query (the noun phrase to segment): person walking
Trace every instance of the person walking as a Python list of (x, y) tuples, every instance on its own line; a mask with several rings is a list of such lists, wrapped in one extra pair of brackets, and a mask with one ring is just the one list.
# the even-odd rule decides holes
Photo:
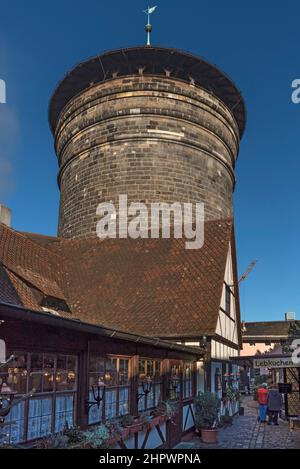
[(257, 392), (259, 407), (259, 412), (258, 419), (261, 423), (265, 423), (266, 421), (267, 408), (268, 394), (267, 385), (266, 383), (262, 383), (261, 387), (259, 388)]
[(276, 383), (272, 383), (271, 388), (268, 394), (267, 405), (268, 413), (269, 417), (268, 421), (268, 425), (278, 425), (278, 417), (279, 413), (282, 409), (283, 401), (281, 393), (279, 393), (278, 387)]

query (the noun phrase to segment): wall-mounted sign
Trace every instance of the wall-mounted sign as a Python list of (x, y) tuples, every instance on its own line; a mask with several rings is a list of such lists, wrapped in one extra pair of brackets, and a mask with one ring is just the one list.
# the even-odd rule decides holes
[(296, 367), (300, 367), (300, 363), (294, 363), (292, 357), (287, 357), (281, 356), (283, 357), (265, 358), (267, 357), (254, 358), (253, 363), (254, 368), (283, 368)]

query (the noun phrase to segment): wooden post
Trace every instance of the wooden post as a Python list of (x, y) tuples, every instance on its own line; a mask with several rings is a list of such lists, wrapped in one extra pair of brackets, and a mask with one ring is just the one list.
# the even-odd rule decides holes
[(139, 355), (135, 355), (131, 358), (130, 375), (130, 387), (131, 391), (130, 406), (130, 414), (135, 416), (138, 415), (138, 403), (137, 398), (138, 388), (138, 384), (139, 362)]
[(78, 371), (78, 392), (77, 407), (77, 411), (78, 419), (77, 417), (78, 424), (82, 429), (86, 429), (88, 426), (88, 415), (87, 411), (86, 402), (88, 399), (89, 386), (88, 381), (88, 372), (89, 368), (88, 357), (88, 351), (86, 350), (81, 352), (79, 356)]
[(169, 383), (169, 377), (170, 363), (169, 359), (163, 359), (162, 362), (161, 367), (162, 365), (162, 399), (160, 399), (164, 401), (169, 398), (169, 387), (168, 389)]

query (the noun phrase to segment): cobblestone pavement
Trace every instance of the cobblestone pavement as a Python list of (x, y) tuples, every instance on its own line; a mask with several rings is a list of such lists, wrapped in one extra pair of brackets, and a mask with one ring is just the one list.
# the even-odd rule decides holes
[(189, 442), (181, 442), (180, 448), (200, 448), (236, 449), (288, 449), (296, 448), (300, 449), (300, 431), (291, 432), (289, 428), (288, 422), (279, 419), (279, 426), (270, 426), (257, 422), (258, 404), (250, 397), (243, 398), (243, 405), (245, 408), (245, 415), (236, 417), (234, 419), (233, 425), (219, 430), (218, 444), (212, 444), (208, 445), (202, 443), (200, 438), (196, 436)]

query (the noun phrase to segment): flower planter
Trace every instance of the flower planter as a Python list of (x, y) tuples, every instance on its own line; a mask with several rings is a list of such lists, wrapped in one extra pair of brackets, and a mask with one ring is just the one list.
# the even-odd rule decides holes
[(74, 443), (69, 445), (68, 448), (69, 449), (86, 449), (86, 443), (82, 442), (77, 442), (79, 443)]
[(111, 437), (107, 440), (107, 445), (110, 446), (115, 446), (120, 439), (120, 436), (119, 435), (115, 435)]
[(202, 429), (201, 432), (201, 436), (203, 443), (213, 444), (217, 443), (218, 430), (216, 429)]
[(165, 415), (161, 415), (159, 418), (160, 422), (158, 423), (162, 424), (166, 423), (167, 419), (167, 416)]
[(130, 434), (134, 434), (138, 432), (143, 430), (143, 428), (144, 424), (142, 422), (138, 422), (134, 424), (129, 427), (128, 426)]
[(130, 427), (124, 427), (122, 433), (121, 437), (122, 437), (123, 440), (128, 439), (130, 435)]
[(155, 427), (160, 424), (161, 418), (160, 416), (156, 416), (152, 418), (148, 423), (148, 427), (151, 429)]

